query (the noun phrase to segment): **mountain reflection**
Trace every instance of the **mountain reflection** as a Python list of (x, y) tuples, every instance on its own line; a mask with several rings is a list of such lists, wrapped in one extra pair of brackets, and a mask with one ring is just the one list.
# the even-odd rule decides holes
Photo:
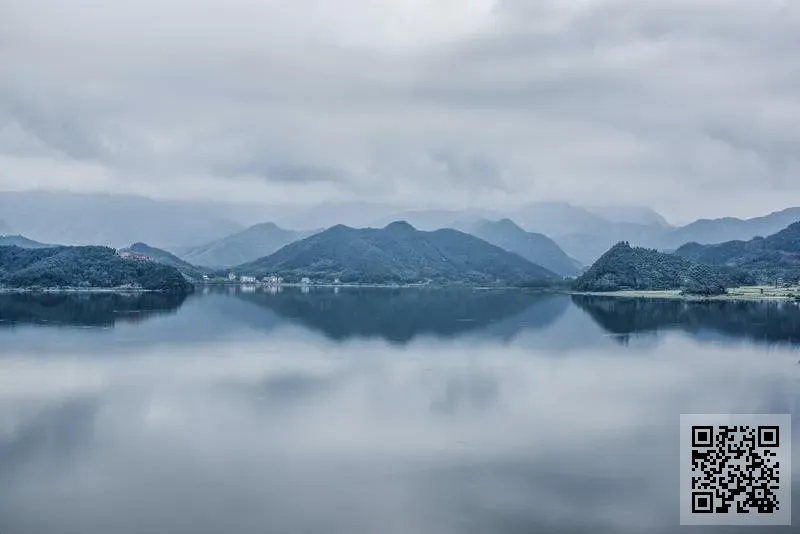
[(0, 327), (22, 324), (29, 324), (63, 326), (112, 326), (118, 322), (139, 322), (151, 317), (176, 312), (187, 297), (181, 295), (153, 293), (7, 293), (0, 295)]
[(731, 339), (742, 338), (763, 343), (782, 343), (793, 344), (800, 343), (800, 304), (789, 301), (709, 301), (691, 302), (669, 299), (625, 298), (577, 295), (572, 295), (572, 301), (608, 332), (624, 337), (630, 334), (668, 330), (681, 330), (698, 337), (715, 333)]
[(406, 343), (421, 335), (451, 337), (480, 329), (485, 336), (508, 339), (522, 328), (531, 329), (543, 328), (553, 323), (569, 306), (569, 300), (561, 295), (523, 291), (465, 290), (367, 289), (345, 289), (338, 291), (318, 287), (310, 291), (299, 291), (292, 289), (277, 292), (255, 291), (239, 291), (235, 293), (238, 298), (273, 311), (276, 315), (319, 331), (334, 340), (344, 340), (356, 337), (379, 337), (395, 343)]

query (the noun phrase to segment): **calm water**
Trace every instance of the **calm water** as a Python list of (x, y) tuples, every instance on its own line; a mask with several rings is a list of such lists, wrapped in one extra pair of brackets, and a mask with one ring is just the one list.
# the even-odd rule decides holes
[[(696, 532), (678, 525), (678, 422), (680, 413), (794, 413), (795, 451), (800, 443), (800, 308), (793, 304), (739, 303), (688, 304), (676, 301), (628, 300), (512, 292), (380, 290), (285, 290), (277, 294), (237, 290), (196, 294), (184, 300), (152, 295), (39, 296), (0, 294), (0, 533), (5, 534), (432, 533), (511, 533)], [(795, 525), (800, 521), (800, 495), (794, 491)], [(800, 461), (795, 461), (794, 486), (800, 490)]]

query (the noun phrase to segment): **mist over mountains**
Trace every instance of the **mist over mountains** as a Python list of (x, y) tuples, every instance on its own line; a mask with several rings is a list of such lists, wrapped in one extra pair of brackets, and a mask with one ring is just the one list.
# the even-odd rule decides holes
[(394, 221), (404, 220), (420, 230), (447, 228), (467, 229), (483, 222), (508, 219), (525, 232), (541, 235), (554, 242), (570, 258), (585, 266), (592, 263), (617, 242), (625, 240), (633, 245), (668, 251), (690, 242), (714, 244), (732, 240), (746, 240), (775, 233), (800, 219), (800, 206), (750, 219), (728, 218), (699, 220), (684, 226), (672, 226), (657, 212), (642, 206), (576, 206), (566, 202), (537, 202), (514, 207), (504, 211), (477, 208), (463, 209), (412, 209), (368, 202), (332, 203), (313, 206), (265, 205), (254, 203), (216, 203), (208, 201), (161, 201), (134, 195), (85, 194), (45, 191), (0, 192), (0, 234), (15, 233), (37, 242), (69, 245), (98, 244), (121, 248), (137, 241), (165, 249), (194, 264), (214, 266), (233, 265), (267, 255), (296, 240), (337, 224), (359, 228), (366, 227), (381, 228)]
[(175, 246), (198, 245), (243, 229), (243, 225), (188, 203), (172, 203), (153, 200), (146, 197), (127, 195), (84, 194), (37, 191), (27, 192), (0, 192), (0, 217), (17, 233), (36, 241), (69, 245), (81, 245), (98, 244), (119, 248), (138, 241), (144, 241), (152, 245), (166, 248)]
[(271, 222), (255, 225), (229, 236), (198, 246), (175, 250), (183, 259), (196, 265), (212, 267), (230, 267), (253, 261), (259, 258), (270, 255), (286, 245), (310, 235), (315, 232), (296, 231), (282, 228)]

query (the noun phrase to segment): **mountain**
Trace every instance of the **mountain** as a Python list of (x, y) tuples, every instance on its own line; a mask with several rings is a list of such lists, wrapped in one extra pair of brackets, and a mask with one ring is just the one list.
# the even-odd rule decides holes
[(690, 293), (705, 294), (716, 294), (723, 293), (727, 287), (752, 283), (752, 279), (745, 274), (735, 270), (703, 265), (673, 254), (668, 254), (640, 247), (632, 247), (626, 242), (620, 242), (604, 254), (581, 276), (577, 279), (574, 288), (579, 291), (655, 290), (682, 289)]
[(668, 232), (660, 241), (659, 248), (674, 249), (686, 243), (717, 244), (735, 240), (749, 240), (758, 236), (767, 236), (780, 231), (795, 222), (800, 221), (800, 207), (792, 207), (760, 217), (745, 219), (734, 218), (730, 217), (710, 220), (702, 219)]
[(48, 288), (63, 287), (78, 287), (111, 288), (126, 286), (140, 287), (144, 289), (174, 292), (189, 292), (192, 288), (177, 269), (154, 262), (123, 258), (110, 248), (99, 246), (72, 246), (30, 249), (13, 246), (0, 247), (0, 285), (17, 288), (38, 287)]
[(397, 221), (381, 229), (367, 228), (357, 229), (339, 225), (286, 246), (269, 256), (241, 266), (235, 270), (257, 275), (277, 274), (291, 281), (305, 276), (318, 280), (331, 280), (338, 278), (343, 282), (375, 283), (448, 282), (459, 282), (479, 284), (519, 284), (536, 280), (554, 281), (561, 278), (551, 271), (473, 236), (451, 229), (443, 229), (430, 232), (420, 231), (404, 221)]
[(365, 226), (376, 227), (382, 227), (399, 220), (406, 221), (417, 229), (430, 231), (445, 228), (457, 228), (453, 225), (454, 221), (460, 225), (471, 225), (487, 219), (497, 219), (503, 217), (499, 213), (487, 210), (477, 209), (449, 210), (415, 210), (395, 211), (372, 220)]
[[(627, 241), (642, 245), (653, 246), (668, 229), (659, 222), (644, 224), (623, 220), (631, 217), (624, 217), (619, 212), (623, 208), (617, 208), (619, 221), (612, 220), (582, 207), (575, 206), (565, 202), (541, 202), (528, 204), (512, 212), (511, 218), (527, 231), (540, 233), (551, 237), (569, 256), (588, 266), (617, 242)], [(611, 208), (605, 208), (606, 213), (614, 210)]]
[(584, 208), (591, 213), (602, 217), (611, 222), (637, 224), (646, 226), (657, 225), (667, 228), (671, 227), (668, 221), (661, 215), (651, 208), (646, 206), (624, 205), (605, 205), (601, 206), (591, 206)]
[(531, 262), (542, 266), (562, 276), (574, 276), (578, 274), (580, 265), (577, 261), (571, 258), (550, 238), (542, 234), (525, 231), (508, 218), (495, 221), (483, 220), (473, 223), (462, 224), (456, 223), (453, 227), (475, 236), (503, 249), (515, 253)]
[(244, 228), (240, 224), (214, 215), (210, 212), (189, 204), (168, 203), (131, 195), (87, 194), (56, 192), (33, 191), (29, 192), (0, 192), (0, 211), (7, 222), (15, 231), (38, 241), (74, 245), (102, 244), (117, 248), (136, 241), (143, 241), (162, 248), (184, 245), (198, 245), (230, 234)]
[(203, 269), (185, 261), (165, 250), (150, 246), (141, 242), (137, 242), (119, 251), (125, 254), (125, 252), (148, 259), (155, 262), (175, 268), (184, 274), (195, 279), (201, 278), (204, 273)]
[(32, 240), (20, 235), (0, 235), (0, 246), (17, 246), (23, 248), (48, 248), (56, 246), (56, 245), (45, 244)]
[(255, 225), (234, 234), (197, 247), (192, 247), (180, 252), (181, 257), (194, 264), (220, 268), (243, 264), (271, 254), (286, 245), (310, 235), (314, 232), (300, 232), (281, 228), (273, 223), (269, 222)]
[(714, 245), (703, 245), (696, 243), (689, 243), (677, 249), (675, 255), (708, 265), (732, 267), (749, 271), (760, 283), (774, 283), (778, 277), (794, 281), (800, 280), (800, 222), (795, 222), (784, 229), (767, 237), (757, 237), (747, 241), (736, 240)]

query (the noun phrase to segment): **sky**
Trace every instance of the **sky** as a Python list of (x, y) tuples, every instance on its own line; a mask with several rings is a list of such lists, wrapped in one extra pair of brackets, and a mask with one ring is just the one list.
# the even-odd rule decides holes
[(730, 215), (751, 217), (800, 203), (800, 2), (760, 0), (225, 0), (1, 0), (0, 5), (0, 190), (45, 189), (143, 194), (156, 198), (185, 198), (294, 204), (347, 201), (389, 202), (411, 206), (500, 208), (533, 201), (565, 200), (578, 204), (638, 204), (651, 206), (672, 220)]

